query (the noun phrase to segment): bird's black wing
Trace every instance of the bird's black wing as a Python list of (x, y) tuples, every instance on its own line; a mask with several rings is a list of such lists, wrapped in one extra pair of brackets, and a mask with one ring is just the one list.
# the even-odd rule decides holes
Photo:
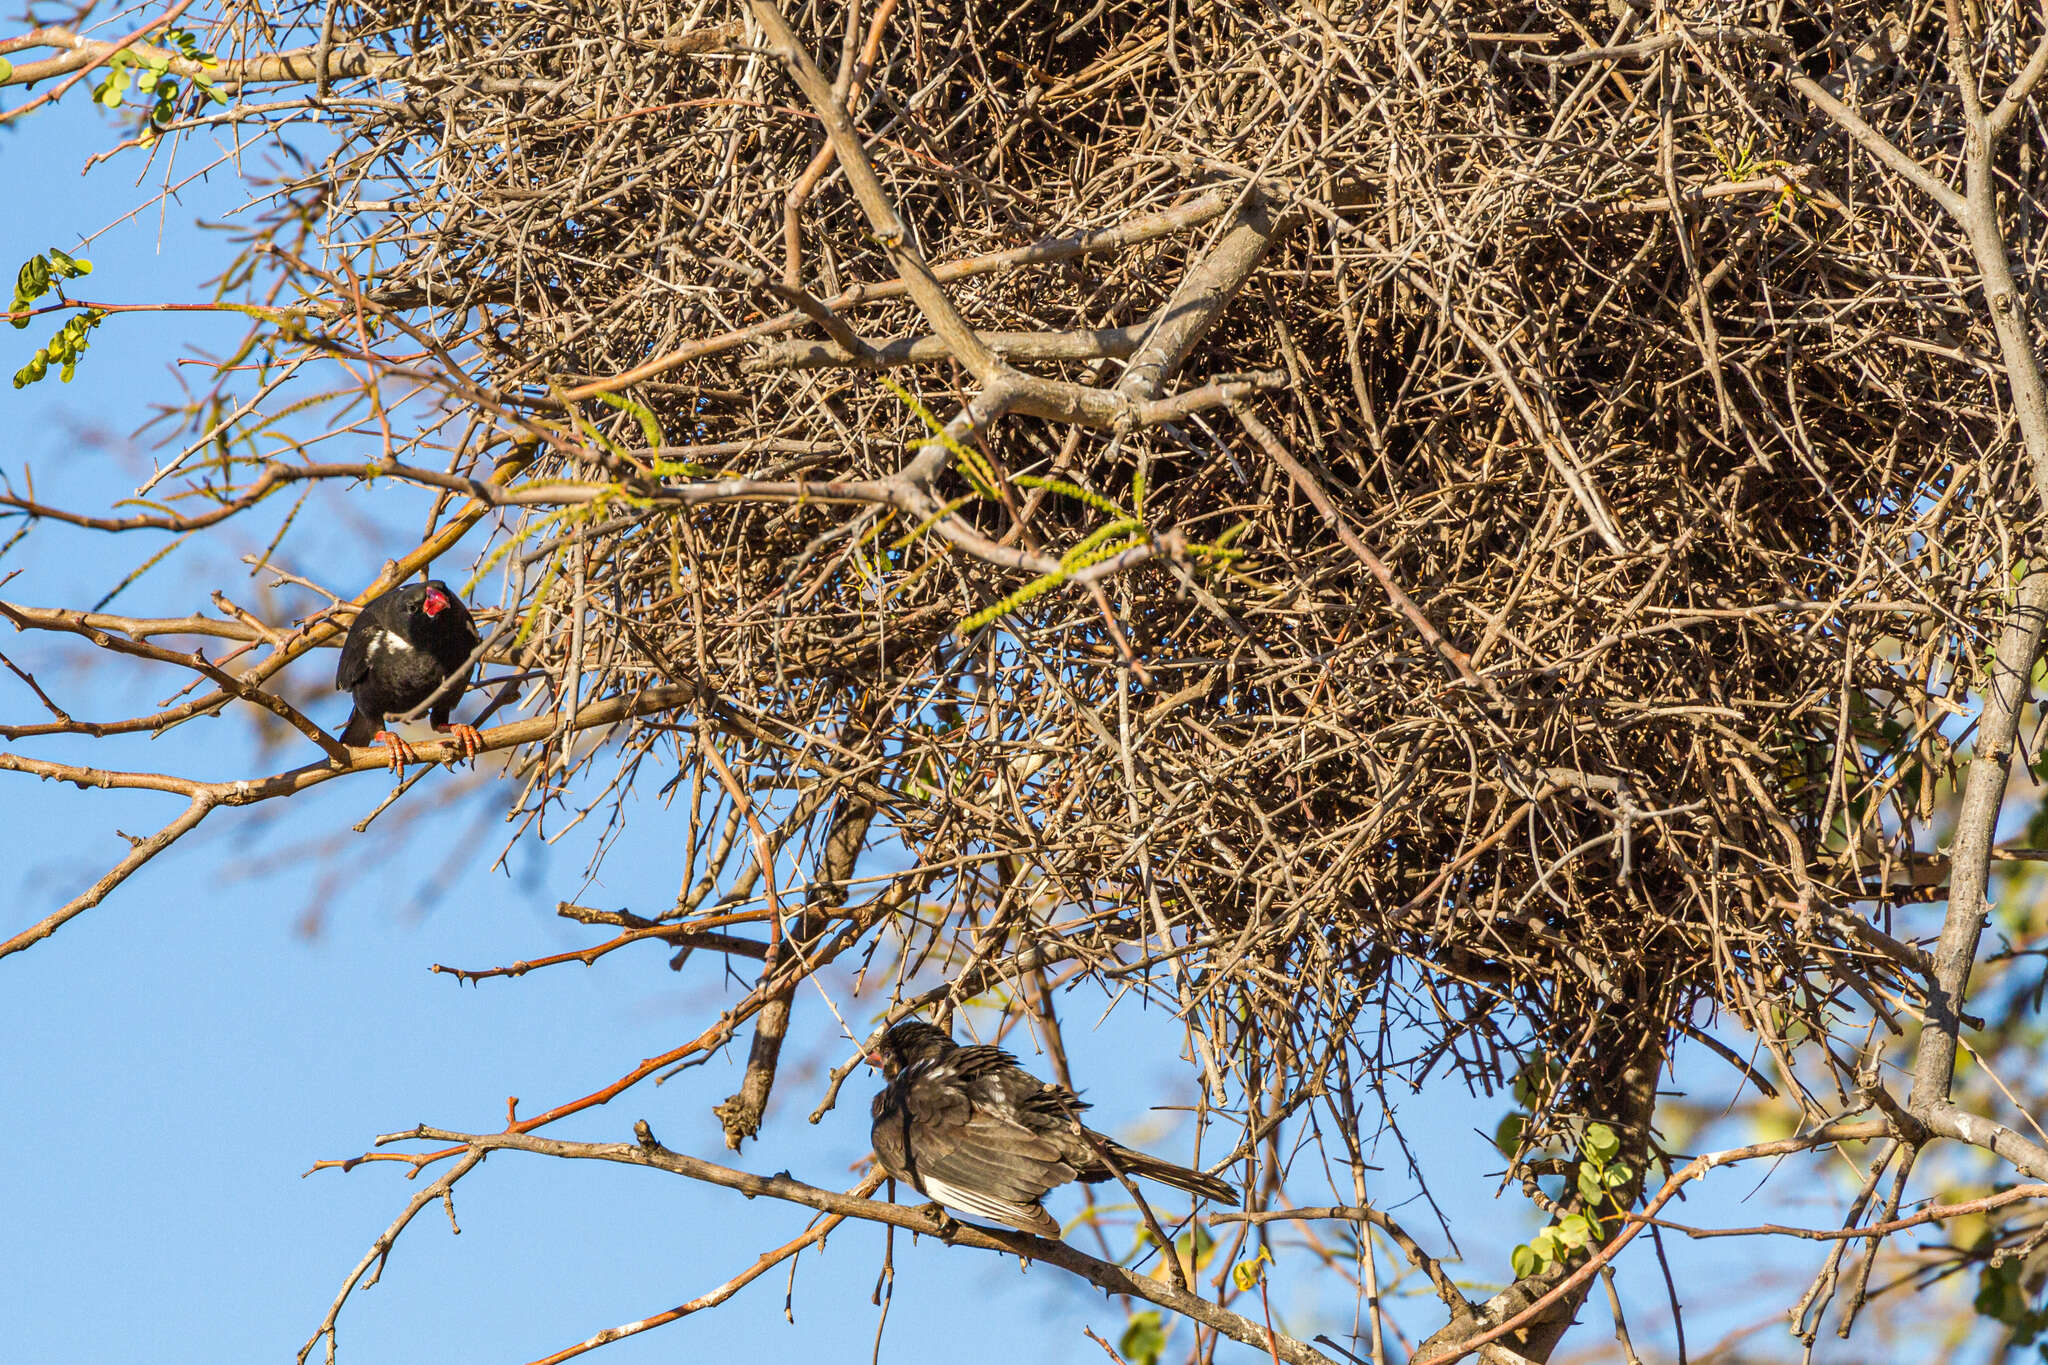
[(368, 676), (369, 669), (368, 646), (375, 623), (369, 620), (368, 609), (358, 613), (345, 638), (338, 663), (335, 683), (337, 690), (351, 691)]

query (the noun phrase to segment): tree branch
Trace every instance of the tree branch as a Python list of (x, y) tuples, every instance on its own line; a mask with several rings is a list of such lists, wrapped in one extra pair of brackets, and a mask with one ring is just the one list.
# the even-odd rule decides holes
[(1655, 1214), (1687, 1184), (1717, 1167), (1754, 1158), (1784, 1155), (1838, 1142), (1886, 1136), (1889, 1127), (1885, 1120), (1831, 1123), (1810, 1134), (1700, 1155), (1672, 1175), (1631, 1224), (1529, 1306), (1502, 1322), (1412, 1365), (1447, 1365), (1541, 1318), (1547, 1309), (1583, 1287), (1639, 1233), (1654, 1221)]
[(840, 162), (848, 184), (911, 297), (936, 332), (965, 367), (986, 384), (1005, 368), (973, 332), (925, 261), (876, 174), (843, 103), (772, 0), (749, 0), (749, 10), (765, 30), (770, 48), (781, 58), (817, 113)]
[[(479, 1158), (493, 1151), (512, 1150), (562, 1158), (614, 1162), (658, 1169), (755, 1197), (768, 1196), (850, 1218), (896, 1226), (915, 1233), (942, 1237), (948, 1223), (916, 1209), (810, 1186), (787, 1175), (762, 1176), (722, 1166), (661, 1147), (643, 1122), (635, 1126), (641, 1140), (635, 1143), (592, 1143), (543, 1138), (515, 1132), (472, 1134), (425, 1127), (378, 1137), (378, 1145), (408, 1141), (458, 1144)], [(1014, 1255), (1055, 1265), (1112, 1294), (1134, 1297), (1173, 1311), (1264, 1352), (1269, 1346), (1268, 1328), (1214, 1303), (1082, 1252), (1062, 1242), (1016, 1232), (952, 1222), (948, 1244)], [(1287, 1365), (1337, 1365), (1319, 1351), (1289, 1337), (1275, 1335), (1269, 1340)]]
[[(160, 774), (103, 770), (44, 761), (0, 750), (0, 771), (16, 771), (81, 787), (152, 790), (184, 795), (193, 802), (185, 815), (140, 845), (86, 893), (58, 911), (0, 943), (0, 959), (43, 940), (77, 914), (99, 903), (107, 892), (219, 806), (244, 806), (292, 795), (352, 773), (388, 771), (388, 756), (382, 748), (349, 748), (347, 763), (323, 762), (252, 780), (206, 782)], [(481, 731), (480, 753), (546, 740), (558, 732), (586, 731), (694, 703), (701, 694), (696, 687), (665, 687), (592, 702), (563, 723), (550, 714)], [(415, 746), (425, 762), (452, 762), (465, 752), (458, 740), (425, 741)]]

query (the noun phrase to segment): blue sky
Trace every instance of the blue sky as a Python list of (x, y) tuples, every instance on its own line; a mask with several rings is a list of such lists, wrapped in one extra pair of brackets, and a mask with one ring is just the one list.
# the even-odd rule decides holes
[[(0, 965), (0, 1357), (10, 1362), (286, 1360), (310, 1333), (347, 1272), (414, 1189), (389, 1166), (301, 1177), (313, 1161), (361, 1153), (375, 1134), (416, 1124), (493, 1129), (516, 1093), (527, 1113), (585, 1093), (695, 1033), (737, 992), (706, 954), (672, 975), (658, 946), (470, 988), (429, 972), (430, 963), (482, 967), (590, 945), (594, 936), (552, 914), (557, 898), (643, 910), (672, 902), (681, 813), (641, 799), (598, 884), (583, 887), (587, 840), (523, 847), (499, 873), (468, 851), (503, 843), (502, 791), (444, 770), (360, 837), (347, 831), (386, 791), (374, 775), (331, 784), (281, 810), (226, 813), (49, 941)], [(404, 1236), (381, 1282), (344, 1312), (342, 1360), (523, 1362), (703, 1293), (803, 1227), (807, 1213), (637, 1170), (499, 1154), (457, 1189), (461, 1237), (432, 1209)], [(194, 315), (115, 317), (99, 329), (74, 383), (0, 391), (8, 418), (0, 466), (17, 481), (29, 463), (45, 496), (108, 499), (146, 475), (151, 454), (126, 438), (179, 383), (171, 363), (187, 344), (222, 346), (237, 328)], [(884, 1359), (913, 1360), (969, 1340), (1049, 1361), (1104, 1359), (1081, 1326), (1116, 1340), (1123, 1312), (1057, 1273), (927, 1243), (900, 1246)], [(798, 1267), (793, 1326), (782, 1319), (786, 1272), (775, 1270), (726, 1306), (593, 1355), (616, 1364), (781, 1349), (821, 1363), (870, 1359), (882, 1230), (849, 1224)], [(671, 1147), (842, 1188), (867, 1150), (865, 1072), (819, 1128), (804, 1124), (818, 1078), (792, 1066), (761, 1142), (732, 1159), (708, 1110), (737, 1083), (746, 1037), (727, 1057), (558, 1126), (557, 1136), (619, 1141), (643, 1117)], [(0, 774), (0, 930), (18, 929), (68, 898), (120, 855), (116, 829), (142, 834), (176, 814), (168, 797), (82, 792)], [(0, 172), (14, 210), (0, 216), (0, 270), (113, 222), (139, 199), (132, 155), (80, 178), (77, 168), (115, 133), (81, 98), (0, 135)], [(192, 226), (239, 203), (238, 184), (205, 182), (82, 249), (98, 266), (78, 295), (116, 301), (192, 298), (226, 257), (226, 236)], [(1481, 1137), (1510, 1105), (1439, 1088), (1402, 1111), (1468, 1250), (1535, 1227), (1519, 1198), (1493, 1202), (1495, 1158)], [(1091, 1033), (1101, 1003), (1076, 997), (1067, 1007), (1078, 1076), (1112, 1132), (1145, 1122), (1142, 1104), (1191, 1098), (1170, 1019), (1124, 1006)], [(45, 525), (0, 564), (1, 596), (37, 604), (91, 602), (141, 556), (135, 544)], [(21, 746), (43, 756), (142, 763), (213, 777), (260, 774), (307, 760), (304, 745), (263, 752), (233, 712), (115, 756), (75, 741)], [(82, 669), (85, 654), (59, 638), (0, 635), (0, 648), (86, 714), (125, 714), (183, 685), (168, 673)], [(195, 544), (118, 600), (138, 615), (197, 611), (216, 585), (247, 604), (264, 600), (232, 555), (264, 538), (252, 527), (223, 554)], [(1763, 1257), (1746, 1242), (1673, 1246), (1689, 1283), (1735, 1286), (1734, 1303), (1703, 1304), (1693, 1343), (1778, 1306), (1738, 1292)], [(1343, 1334), (1350, 1311), (1303, 1254), (1282, 1253), (1274, 1302), (1294, 1326)], [(341, 526), (294, 543), (336, 583), (360, 583), (391, 548)], [(1655, 1357), (1664, 1286), (1648, 1256), (1622, 1268), (1640, 1345)], [(1770, 1213), (1819, 1222), (1840, 1202), (1832, 1186), (1810, 1181), (1770, 1192)], [(1765, 1210), (1739, 1204), (1760, 1177), (1722, 1176), (1686, 1212), (1752, 1222)], [(346, 710), (317, 655), (303, 665), (318, 719), (337, 727)], [(0, 334), (8, 374), (55, 328), (42, 324)], [(31, 719), (34, 698), (0, 673), (0, 719)], [(813, 995), (799, 1000), (796, 1035), (820, 1039), (833, 1027)], [(1388, 1143), (1374, 1197), (1396, 1202), (1409, 1193)], [(1573, 1345), (1612, 1343), (1596, 1293)], [(417, 889), (453, 864), (468, 866), (446, 894), (422, 905)], [(1401, 1315), (1426, 1330), (1438, 1317), (1427, 1302)], [(876, 1000), (841, 1003), (864, 1026)], [(1410, 1224), (1441, 1251), (1419, 1209)]]

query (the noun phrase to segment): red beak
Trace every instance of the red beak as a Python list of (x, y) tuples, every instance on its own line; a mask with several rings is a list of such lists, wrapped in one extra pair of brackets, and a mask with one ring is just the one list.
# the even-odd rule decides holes
[(423, 603), (423, 609), (430, 618), (436, 616), (450, 605), (450, 599), (438, 591), (430, 591), (426, 596)]

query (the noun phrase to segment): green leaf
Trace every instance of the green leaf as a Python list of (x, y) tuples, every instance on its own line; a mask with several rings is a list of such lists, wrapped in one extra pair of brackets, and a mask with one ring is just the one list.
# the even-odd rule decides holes
[(0, 83), (4, 83), (12, 77), (13, 71), (13, 64), (4, 58), (0, 58)]
[(1540, 1259), (1532, 1248), (1526, 1245), (1516, 1245), (1511, 1254), (1511, 1267), (1515, 1276), (1521, 1278), (1536, 1274), (1540, 1268)]
[(1563, 1246), (1575, 1249), (1584, 1247), (1592, 1241), (1594, 1233), (1592, 1221), (1582, 1214), (1572, 1214), (1561, 1220), (1555, 1227), (1556, 1238)]
[(1527, 1121), (1526, 1115), (1519, 1112), (1511, 1112), (1502, 1118), (1497, 1126), (1493, 1141), (1496, 1147), (1504, 1157), (1512, 1159), (1518, 1150)]
[(1594, 1123), (1587, 1130), (1585, 1138), (1585, 1149), (1595, 1160), (1603, 1164), (1617, 1154), (1621, 1145), (1619, 1138), (1610, 1127), (1602, 1123)]
[(1576, 1186), (1581, 1199), (1588, 1205), (1597, 1205), (1603, 1198), (1605, 1191), (1602, 1168), (1590, 1162), (1582, 1162), (1578, 1165)]
[(1263, 1277), (1262, 1265), (1273, 1263), (1269, 1251), (1265, 1246), (1261, 1246), (1256, 1256), (1240, 1262), (1232, 1267), (1232, 1280), (1240, 1292), (1246, 1292), (1255, 1287)]
[(1539, 1232), (1531, 1241), (1530, 1248), (1537, 1256), (1540, 1262), (1547, 1264), (1559, 1260), (1564, 1248), (1559, 1238), (1557, 1225), (1553, 1224)]
[(1618, 1188), (1628, 1182), (1633, 1176), (1632, 1170), (1627, 1163), (1617, 1162), (1605, 1168), (1602, 1178), (1605, 1185), (1609, 1188)]
[(1119, 1341), (1119, 1352), (1130, 1365), (1154, 1365), (1163, 1356), (1166, 1340), (1161, 1314), (1156, 1311), (1148, 1310), (1132, 1314)]

